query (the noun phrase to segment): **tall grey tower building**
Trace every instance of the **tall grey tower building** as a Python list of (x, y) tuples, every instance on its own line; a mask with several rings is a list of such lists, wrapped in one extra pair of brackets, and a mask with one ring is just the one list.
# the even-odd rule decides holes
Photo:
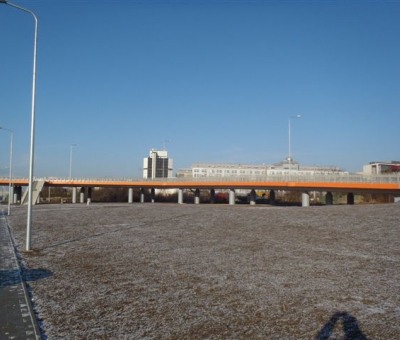
[(166, 150), (158, 151), (160, 150), (151, 149), (150, 152), (149, 157), (143, 159), (143, 178), (146, 179), (164, 178), (168, 178), (172, 177), (173, 169), (173, 160), (168, 158), (168, 153)]

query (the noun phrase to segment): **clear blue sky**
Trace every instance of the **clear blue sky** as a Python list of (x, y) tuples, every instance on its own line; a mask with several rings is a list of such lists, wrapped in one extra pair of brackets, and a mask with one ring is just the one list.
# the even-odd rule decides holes
[[(142, 162), (152, 148), (161, 149), (165, 140), (170, 157), (174, 159), (174, 171), (197, 162), (216, 163), (273, 164), (288, 156), (288, 117), (300, 114), (302, 119), (292, 119), (292, 157), (303, 165), (335, 165), (352, 172), (361, 171), (363, 165), (375, 160), (400, 160), (400, 1), (165, 1), (13, 0), (18, 4), (34, 11), (39, 19), (37, 87), (35, 176), (69, 176), (70, 143), (76, 143), (73, 153), (73, 177), (137, 177), (141, 175)], [(0, 3), (0, 125), (14, 130), (14, 175), (25, 177), (28, 173), (34, 19), (28, 14)], [(0, 129), (0, 175), (6, 175), (9, 157), (9, 134)]]

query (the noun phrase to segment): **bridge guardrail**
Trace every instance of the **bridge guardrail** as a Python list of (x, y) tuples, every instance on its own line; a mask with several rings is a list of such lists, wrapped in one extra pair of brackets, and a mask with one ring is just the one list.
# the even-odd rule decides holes
[[(110, 183), (121, 182), (152, 182), (156, 183), (167, 182), (171, 183), (178, 182), (249, 182), (299, 182), (344, 183), (359, 183), (400, 184), (400, 174), (396, 175), (360, 175), (354, 174), (330, 175), (332, 174), (324, 175), (300, 175), (293, 174), (289, 175), (273, 175), (251, 176), (237, 176), (205, 177), (184, 177), (162, 178), (151, 179), (133, 178), (63, 178), (51, 177), (35, 178), (35, 180), (53, 181), (60, 183), (64, 182), (67, 184), (71, 182), (94, 182), (106, 182)], [(13, 178), (13, 181), (27, 180), (29, 179), (17, 178)], [(0, 180), (9, 181), (9, 177), (0, 177)]]
[[(156, 178), (157, 179), (127, 178), (114, 179), (106, 178), (80, 178), (72, 179), (73, 181), (90, 182), (154, 182), (218, 182), (316, 182), (339, 183), (386, 183), (391, 184), (395, 183), (400, 184), (400, 175), (354, 175), (350, 174), (342, 175), (293, 175), (274, 175), (252, 176), (237, 176), (205, 177), (193, 177)], [(63, 181), (68, 182), (72, 180), (68, 179), (52, 178), (53, 181)]]

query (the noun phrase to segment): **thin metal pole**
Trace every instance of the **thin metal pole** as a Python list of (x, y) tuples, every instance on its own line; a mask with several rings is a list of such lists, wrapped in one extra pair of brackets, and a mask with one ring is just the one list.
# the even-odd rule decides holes
[(12, 215), (11, 214), (11, 201), (12, 195), (11, 197), (12, 179), (12, 168), (13, 150), (13, 134), (14, 134), (12, 130), (5, 128), (0, 126), (0, 129), (10, 132), (10, 155), (9, 174), (9, 187), (8, 206), (8, 216)]
[(73, 147), (77, 145), (78, 144), (71, 144), (70, 147), (70, 163), (69, 176), (70, 181), (72, 177), (72, 157)]
[(289, 180), (290, 178), (291, 162), (291, 128), (290, 119), (289, 117), (288, 122), (289, 139), (289, 154), (288, 158), (289, 168)]
[(11, 199), (12, 189), (11, 191), (12, 185), (12, 168), (13, 150), (13, 134), (14, 134), (11, 130), (10, 145), (10, 164), (9, 183), (9, 188), (8, 207), (8, 216), (12, 215), (11, 214)]
[(70, 160), (69, 175), (69, 179), (71, 179), (72, 171), (72, 144), (70, 147)]
[(291, 124), (290, 122), (291, 118), (301, 118), (301, 115), (295, 115), (297, 116), (293, 116), (289, 117), (288, 121), (289, 135), (289, 156), (288, 160), (289, 166), (289, 182), (291, 178)]
[[(162, 176), (162, 178), (165, 178), (164, 176), (165, 168), (164, 166), (165, 162), (165, 158), (163, 158)], [(164, 140), (163, 151), (166, 151), (166, 142), (172, 142), (172, 140)], [(168, 168), (167, 170), (167, 174), (166, 179), (167, 177), (168, 179)]]
[(25, 8), (8, 2), (3, 0), (2, 2), (8, 5), (29, 13), (33, 16), (35, 23), (34, 47), (33, 64), (32, 94), (31, 115), (31, 126), (30, 149), (30, 158), (29, 175), (28, 198), (27, 228), (26, 247), (26, 251), (31, 250), (31, 240), (32, 218), (32, 207), (33, 203), (32, 200), (33, 194), (34, 164), (34, 144), (35, 122), (35, 110), (36, 88), (36, 71), (37, 51), (38, 29), (38, 21), (36, 15), (31, 11)]

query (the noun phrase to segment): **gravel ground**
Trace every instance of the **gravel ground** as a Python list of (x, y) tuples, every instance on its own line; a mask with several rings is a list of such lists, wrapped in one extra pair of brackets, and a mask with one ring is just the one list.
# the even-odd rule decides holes
[(10, 223), (24, 263), (42, 326), (48, 339), (345, 339), (349, 340), (400, 339), (400, 204), (307, 207), (283, 207), (236, 205), (147, 204), (43, 205), (33, 207), (33, 252), (23, 252), (26, 229), (26, 207), (14, 207)]

